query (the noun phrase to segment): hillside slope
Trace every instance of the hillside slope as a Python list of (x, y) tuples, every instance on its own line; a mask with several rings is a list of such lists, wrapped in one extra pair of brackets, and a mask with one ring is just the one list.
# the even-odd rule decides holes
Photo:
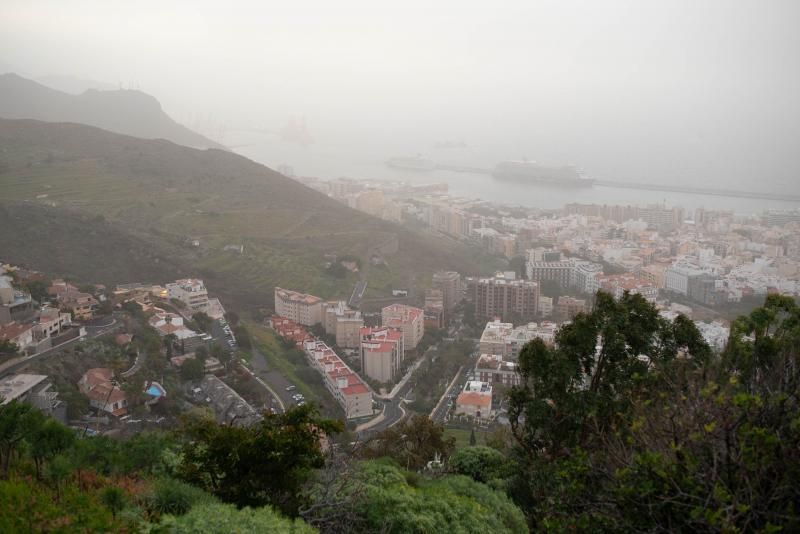
[(129, 90), (112, 90), (106, 91), (88, 90), (77, 96), (53, 89), (9, 72), (0, 76), (0, 117), (12, 119), (33, 119), (52, 122), (73, 122), (94, 126), (115, 132), (147, 139), (166, 139), (182, 145), (198, 148), (224, 148), (217, 143), (177, 123), (165, 113), (155, 98), (139, 91)]
[[(164, 255), (175, 268), (164, 272), (161, 282), (176, 270), (205, 277), (212, 289), (244, 305), (269, 305), (275, 284), (314, 292), (326, 298), (349, 296), (356, 274), (337, 279), (325, 270), (330, 254), (359, 256), (366, 266), (379, 245), (388, 244), (387, 265), (368, 269), (369, 286), (386, 295), (392, 287), (413, 287), (438, 268), (458, 269), (467, 274), (484, 272), (495, 264), (476, 249), (446, 239), (412, 231), (353, 210), (274, 171), (235, 154), (217, 150), (199, 151), (161, 140), (144, 140), (115, 134), (82, 125), (0, 120), (0, 202), (12, 206), (19, 217), (19, 205), (49, 206), (56, 220), (66, 211), (91, 217), (84, 223), (89, 230), (92, 218), (100, 216), (128, 239), (150, 244), (156, 256)], [(46, 236), (27, 245), (44, 250), (51, 246)], [(244, 255), (225, 249), (225, 245), (245, 245)], [(53, 262), (37, 266), (49, 270), (59, 266)], [(102, 252), (94, 259), (100, 266), (105, 262)], [(6, 260), (14, 260), (13, 253), (2, 250)], [(86, 239), (82, 234), (64, 239)], [(71, 247), (61, 247), (66, 255)], [(97, 272), (87, 267), (87, 275)], [(47, 253), (38, 255), (46, 262)]]

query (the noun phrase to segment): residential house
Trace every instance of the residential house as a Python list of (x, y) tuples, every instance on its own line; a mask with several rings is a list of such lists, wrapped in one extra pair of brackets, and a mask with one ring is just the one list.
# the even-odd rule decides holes
[(113, 382), (113, 370), (108, 368), (91, 368), (82, 377), (78, 383), (78, 387), (80, 392), (89, 398), (90, 406), (100, 411), (119, 417), (127, 413), (128, 402), (124, 391), (117, 385)]

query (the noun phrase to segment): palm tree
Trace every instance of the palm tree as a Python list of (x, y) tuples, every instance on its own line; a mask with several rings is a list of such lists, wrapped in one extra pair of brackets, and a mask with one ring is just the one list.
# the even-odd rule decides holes
[(102, 492), (101, 497), (102, 502), (112, 512), (112, 516), (115, 520), (118, 512), (124, 508), (126, 503), (125, 495), (122, 489), (116, 486), (109, 486)]

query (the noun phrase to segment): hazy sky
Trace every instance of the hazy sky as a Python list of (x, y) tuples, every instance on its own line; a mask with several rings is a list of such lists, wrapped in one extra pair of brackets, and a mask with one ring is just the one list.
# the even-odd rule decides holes
[(720, 183), (763, 179), (768, 183), (800, 189), (800, 1), (675, 0), (470, 2), (464, 1), (316, 1), (266, 2), (1, 0), (0, 5), (0, 68), (35, 77), (61, 74), (135, 86), (158, 97), (168, 112), (187, 123), (200, 115), (228, 125), (281, 125), (291, 116), (306, 116), (318, 139), (335, 136), (358, 143), (409, 146), (417, 139), (464, 139), (504, 158), (524, 154), (538, 159), (578, 163), (600, 174), (628, 177), (644, 173)]

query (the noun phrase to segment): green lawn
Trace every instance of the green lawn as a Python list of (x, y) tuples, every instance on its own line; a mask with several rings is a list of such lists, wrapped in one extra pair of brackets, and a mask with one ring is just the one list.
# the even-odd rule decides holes
[[(456, 448), (461, 448), (469, 446), (470, 430), (450, 427), (445, 427), (445, 437), (456, 437)], [(485, 445), (485, 441), (489, 433), (476, 428), (475, 431), (476, 441), (476, 445)]]

